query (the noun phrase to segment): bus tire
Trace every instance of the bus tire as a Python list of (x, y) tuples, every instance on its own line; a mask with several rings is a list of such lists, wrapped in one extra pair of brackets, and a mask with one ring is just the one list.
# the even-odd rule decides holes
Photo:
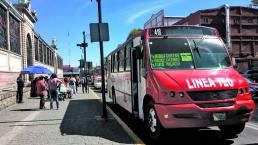
[(155, 111), (154, 103), (153, 101), (149, 101), (146, 105), (144, 112), (144, 118), (145, 124), (151, 138), (152, 139), (156, 141), (160, 139), (164, 131), (164, 129), (161, 124), (157, 116), (156, 109)]
[(235, 135), (239, 134), (243, 131), (245, 127), (245, 123), (241, 123), (243, 124), (228, 125), (224, 125), (218, 126), (222, 133), (228, 135)]

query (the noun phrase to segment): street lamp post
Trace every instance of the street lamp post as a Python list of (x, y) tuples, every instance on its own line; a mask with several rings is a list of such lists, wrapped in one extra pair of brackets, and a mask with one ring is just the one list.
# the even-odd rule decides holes
[(98, 28), (98, 34), (99, 40), (100, 52), (101, 64), (101, 68), (102, 84), (102, 101), (103, 107), (102, 105), (103, 112), (102, 110), (103, 115), (102, 113), (102, 118), (108, 119), (107, 118), (107, 113), (106, 104), (105, 89), (105, 77), (104, 72), (105, 74), (104, 69), (104, 62), (103, 47), (103, 42), (101, 38), (101, 25), (102, 21), (101, 6), (101, 0), (97, 0), (98, 4), (98, 21), (99, 19)]
[(77, 44), (77, 46), (85, 48), (84, 49), (84, 74), (88, 73), (86, 71), (86, 48), (88, 45), (86, 42), (85, 33), (83, 30), (83, 43), (79, 44)]

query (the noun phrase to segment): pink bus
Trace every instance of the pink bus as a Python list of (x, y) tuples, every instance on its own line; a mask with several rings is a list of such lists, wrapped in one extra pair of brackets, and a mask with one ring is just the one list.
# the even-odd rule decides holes
[(248, 84), (242, 76), (233, 68), (231, 59), (226, 47), (216, 29), (207, 27), (197, 26), (172, 26), (168, 27), (149, 28), (140, 32), (137, 36), (130, 38), (107, 56), (107, 72), (108, 94), (115, 104), (119, 105), (145, 122), (148, 131), (152, 139), (157, 139), (161, 136), (165, 129), (180, 128), (200, 128), (214, 126), (218, 126), (221, 131), (226, 134), (238, 134), (243, 131), (246, 122), (249, 121), (254, 111), (255, 104), (251, 98), (250, 92)]

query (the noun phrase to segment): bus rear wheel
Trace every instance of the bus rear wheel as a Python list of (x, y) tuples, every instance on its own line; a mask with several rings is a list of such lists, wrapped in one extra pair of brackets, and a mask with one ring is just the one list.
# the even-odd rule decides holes
[(164, 130), (159, 120), (154, 106), (154, 102), (152, 101), (150, 101), (145, 108), (144, 114), (145, 116), (144, 115), (145, 124), (149, 133), (150, 137), (154, 140), (159, 140), (161, 137), (164, 131)]
[(235, 135), (239, 134), (243, 131), (245, 127), (245, 123), (241, 124), (231, 125), (224, 125), (218, 126), (219, 128), (222, 132), (223, 133), (227, 135)]

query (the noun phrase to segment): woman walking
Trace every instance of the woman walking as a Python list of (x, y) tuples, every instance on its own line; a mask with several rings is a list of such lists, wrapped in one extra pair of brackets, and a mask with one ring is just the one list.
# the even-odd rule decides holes
[(44, 98), (47, 94), (47, 87), (46, 83), (44, 79), (44, 76), (39, 76), (39, 79), (36, 83), (36, 87), (37, 95), (41, 96), (40, 97), (40, 109), (44, 109), (45, 107), (45, 98)]
[(49, 84), (48, 84), (51, 96), (49, 97), (51, 97), (50, 102), (50, 109), (53, 109), (53, 101), (57, 102), (56, 103), (57, 109), (59, 108), (58, 95), (58, 90), (57, 90), (59, 85), (63, 82), (62, 81), (58, 79), (56, 74), (52, 74), (50, 80), (49, 79)]

